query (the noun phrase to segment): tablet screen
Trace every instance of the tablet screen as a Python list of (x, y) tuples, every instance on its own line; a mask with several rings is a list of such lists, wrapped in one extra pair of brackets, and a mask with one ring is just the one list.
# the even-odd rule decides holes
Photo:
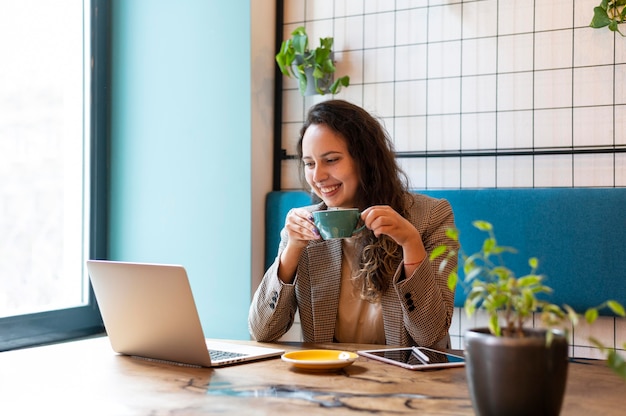
[(465, 360), (463, 356), (435, 350), (423, 347), (419, 347), (411, 348), (406, 348), (371, 350), (358, 351), (358, 353), (367, 357), (376, 359), (407, 368), (413, 369), (428, 368), (455, 367), (464, 365)]

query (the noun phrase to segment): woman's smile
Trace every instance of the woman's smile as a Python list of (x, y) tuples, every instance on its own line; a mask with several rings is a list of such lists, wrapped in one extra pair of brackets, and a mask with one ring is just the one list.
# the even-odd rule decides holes
[(319, 189), (321, 193), (327, 196), (328, 196), (337, 190), (341, 185), (339, 183), (338, 185), (328, 186), (318, 186)]

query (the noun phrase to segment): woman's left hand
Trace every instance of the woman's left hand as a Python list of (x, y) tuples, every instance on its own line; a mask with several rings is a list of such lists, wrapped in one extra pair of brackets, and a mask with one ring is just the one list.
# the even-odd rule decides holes
[(420, 233), (410, 222), (391, 207), (384, 205), (372, 206), (366, 209), (362, 212), (361, 217), (367, 227), (378, 237), (383, 234), (388, 236), (394, 240), (397, 244), (403, 247), (405, 261), (413, 260), (417, 260), (421, 261), (425, 255), (425, 251)]

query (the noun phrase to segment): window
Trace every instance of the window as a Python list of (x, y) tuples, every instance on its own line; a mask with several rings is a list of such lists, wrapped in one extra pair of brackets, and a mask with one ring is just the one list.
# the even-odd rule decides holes
[(0, 69), (0, 213), (0, 351), (65, 339), (102, 331), (101, 319), (91, 293), (84, 260), (103, 254), (106, 217), (100, 213), (106, 183), (102, 174), (106, 153), (106, 130), (93, 127), (103, 125), (104, 115), (99, 94), (104, 90), (106, 50), (106, 12), (102, 6), (105, 1), (45, 0), (1, 0), (0, 5), (0, 53), (3, 62)]

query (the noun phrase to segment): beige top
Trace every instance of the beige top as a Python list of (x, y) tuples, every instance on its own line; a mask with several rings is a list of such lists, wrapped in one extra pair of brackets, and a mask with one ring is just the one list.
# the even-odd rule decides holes
[(381, 304), (369, 302), (360, 298), (360, 290), (352, 284), (352, 265), (354, 249), (354, 239), (342, 239), (342, 252), (341, 284), (334, 338), (336, 342), (354, 343), (385, 344), (385, 337)]

